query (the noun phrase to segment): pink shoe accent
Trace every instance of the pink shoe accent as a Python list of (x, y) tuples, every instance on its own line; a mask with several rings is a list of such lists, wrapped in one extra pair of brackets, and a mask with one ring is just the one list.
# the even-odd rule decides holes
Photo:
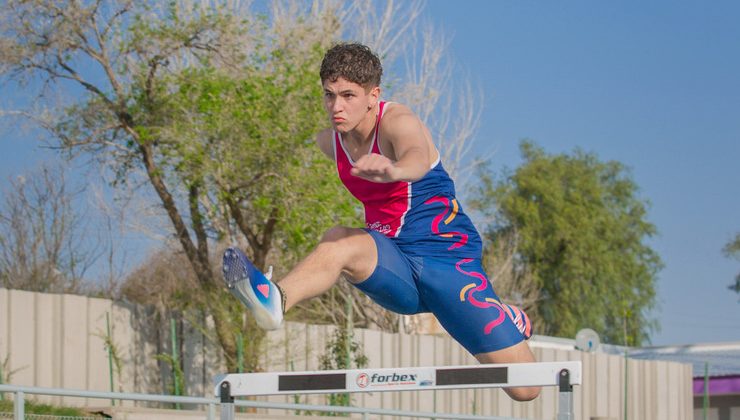
[(261, 284), (257, 286), (257, 288), (267, 299), (269, 296), (269, 285), (265, 284)]

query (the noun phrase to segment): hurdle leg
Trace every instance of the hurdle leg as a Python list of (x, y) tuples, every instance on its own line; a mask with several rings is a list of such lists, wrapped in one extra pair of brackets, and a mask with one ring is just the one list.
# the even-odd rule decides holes
[(573, 387), (570, 380), (570, 372), (568, 369), (564, 369), (559, 372), (558, 388), (559, 386), (558, 397), (558, 405), (557, 420), (574, 420), (573, 405)]
[(220, 420), (235, 420), (235, 413), (234, 398), (231, 393), (231, 387), (229, 382), (226, 381), (221, 384), (219, 389), (220, 393), (221, 411)]

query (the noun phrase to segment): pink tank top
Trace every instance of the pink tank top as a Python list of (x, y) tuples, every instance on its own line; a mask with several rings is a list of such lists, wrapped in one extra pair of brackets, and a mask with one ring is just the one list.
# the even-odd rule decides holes
[[(376, 183), (351, 175), (350, 170), (354, 166), (354, 162), (343, 144), (341, 133), (334, 132), (334, 154), (340, 179), (353, 196), (363, 203), (365, 212), (365, 221), (368, 228), (379, 232), (389, 237), (397, 237), (400, 233), (403, 226), (405, 217), (411, 206), (411, 182)], [(379, 109), (372, 142), (368, 154), (373, 153), (383, 155), (379, 146), (379, 131), (382, 117), (386, 102), (379, 102)]]

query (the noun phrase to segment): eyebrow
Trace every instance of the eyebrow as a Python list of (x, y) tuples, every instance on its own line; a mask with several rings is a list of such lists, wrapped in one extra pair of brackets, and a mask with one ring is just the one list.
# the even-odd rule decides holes
[[(345, 89), (338, 92), (336, 93), (340, 95), (349, 93), (356, 94), (356, 92), (352, 89)], [(334, 92), (330, 90), (325, 88), (324, 91), (326, 93), (334, 93)]]

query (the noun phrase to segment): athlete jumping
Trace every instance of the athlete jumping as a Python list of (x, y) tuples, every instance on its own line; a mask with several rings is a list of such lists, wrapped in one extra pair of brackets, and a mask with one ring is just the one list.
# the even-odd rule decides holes
[[(326, 292), (337, 282), (341, 274), (381, 306), (400, 314), (433, 313), (445, 329), (481, 363), (515, 363), (536, 361), (526, 341), (531, 335), (531, 323), (524, 312), (500, 301), (487, 278), (481, 262), (482, 244), (480, 236), (455, 196), (454, 183), (444, 169), (428, 128), (408, 107), (397, 103), (380, 101), (382, 68), (379, 58), (366, 46), (359, 44), (337, 44), (325, 54), (320, 71), (325, 107), (333, 127), (317, 133), (316, 141), (321, 151), (336, 162), (338, 174), (345, 187), (364, 205), (366, 228), (334, 227), (327, 231), (316, 248), (278, 283), (259, 272), (238, 248), (229, 248), (223, 256), (223, 271), (227, 288), (253, 312), (258, 325), (266, 329), (279, 329), (285, 312), (298, 303)], [(539, 395), (540, 387), (516, 387), (505, 389), (511, 398), (520, 401), (532, 400)]]

